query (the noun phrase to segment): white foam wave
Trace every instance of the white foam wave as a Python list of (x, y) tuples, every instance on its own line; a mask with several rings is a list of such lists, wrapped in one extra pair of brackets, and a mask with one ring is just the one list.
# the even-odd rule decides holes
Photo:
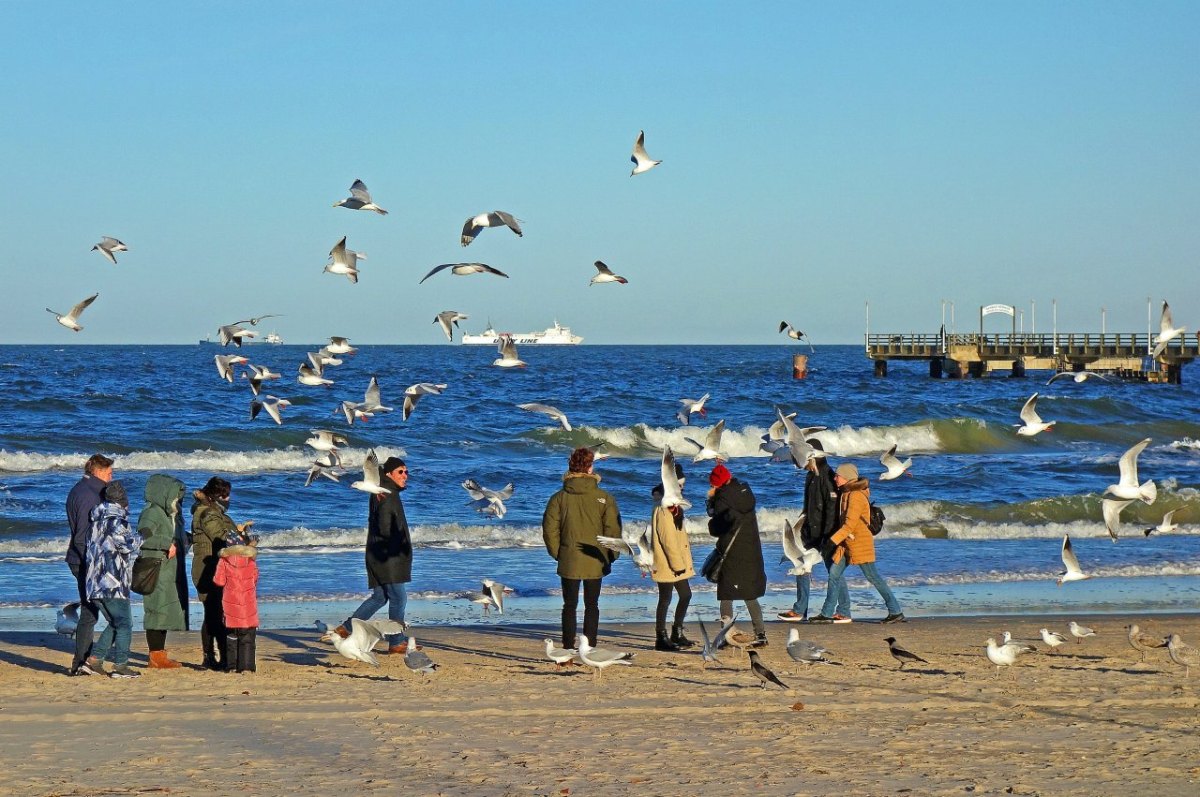
[[(318, 453), (304, 446), (291, 448), (257, 451), (222, 451), (209, 449), (186, 452), (138, 452), (114, 456), (116, 471), (201, 471), (238, 474), (275, 471), (305, 471)], [(89, 455), (80, 453), (48, 454), (0, 450), (0, 471), (17, 472), (39, 472), (59, 470), (81, 471)], [(343, 449), (342, 454), (347, 468), (353, 470), (360, 467), (367, 454), (367, 450)], [(403, 450), (398, 448), (377, 447), (376, 451), (381, 460), (389, 456), (404, 456)]]
[(1165, 447), (1178, 450), (1189, 450), (1200, 451), (1200, 440), (1196, 440), (1191, 438), (1185, 438), (1181, 440), (1174, 441)]

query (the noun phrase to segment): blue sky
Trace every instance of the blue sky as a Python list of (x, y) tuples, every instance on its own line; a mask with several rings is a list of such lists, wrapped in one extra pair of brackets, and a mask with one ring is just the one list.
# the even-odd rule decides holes
[[(593, 343), (783, 343), (776, 324), (788, 318), (818, 343), (860, 342), (867, 299), (875, 331), (937, 331), (943, 298), (955, 301), (958, 329), (973, 328), (980, 304), (1011, 301), (1049, 330), (1051, 299), (1057, 299), (1059, 330), (1098, 330), (1103, 305), (1109, 330), (1145, 330), (1147, 296), (1170, 299), (1177, 323), (1200, 327), (1200, 6), (1193, 3), (761, 3), (692, 3), (331, 5), (327, 3), (6, 4), (0, 208), (8, 235), (0, 262), (7, 285), (1, 343), (189, 342), (248, 314), (283, 313), (272, 327), (292, 343), (345, 334), (360, 343), (444, 343), (432, 316), (448, 308), (470, 314), (469, 332), (491, 319), (514, 332), (544, 327), (557, 317)], [(506, 209), (524, 221), (525, 238), (490, 229), (464, 250), (457, 239), (468, 215)], [(329, 250), (342, 235), (367, 256), (358, 286), (322, 272)], [(332, 207), (356, 177), (365, 180), (387, 217)], [(437, 263), (486, 261), (512, 277), (442, 275), (418, 283)], [(99, 290), (79, 335), (59, 327), (43, 308), (63, 310)], [(631, 179), (629, 152), (640, 128), (660, 168)], [(131, 246), (115, 268), (89, 248), (106, 233)], [(598, 258), (629, 279), (629, 285), (587, 286)]]

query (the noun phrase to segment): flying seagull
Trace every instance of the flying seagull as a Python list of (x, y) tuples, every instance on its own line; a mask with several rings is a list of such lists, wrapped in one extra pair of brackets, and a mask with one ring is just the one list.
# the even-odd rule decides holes
[(1144, 484), (1138, 485), (1137, 460), (1140, 454), (1152, 440), (1148, 437), (1132, 447), (1123, 454), (1119, 461), (1119, 480), (1117, 484), (1108, 486), (1104, 491), (1104, 495), (1117, 499), (1140, 500), (1148, 505), (1153, 503), (1157, 496), (1157, 489), (1153, 480), (1147, 480)]
[(491, 579), (483, 579), (481, 583), (482, 591), (481, 597), (473, 600), (482, 605), (486, 614), (492, 606), (496, 608), (499, 614), (503, 614), (503, 603), (505, 594), (512, 594), (513, 590), (498, 582)]
[(1066, 569), (1057, 580), (1057, 585), (1061, 587), (1064, 583), (1086, 579), (1090, 577), (1082, 572), (1077, 557), (1074, 552), (1069, 535), (1065, 535), (1062, 542), (1061, 557), (1063, 564)]
[(353, 285), (357, 283), (359, 274), (357, 260), (367, 259), (365, 254), (346, 248), (347, 236), (343, 237), (330, 251), (331, 262), (324, 267), (323, 273), (330, 273), (336, 275), (345, 275)]
[(499, 357), (493, 361), (492, 365), (503, 368), (525, 367), (526, 363), (519, 359), (517, 349), (510, 334), (500, 335), (498, 349)]
[(895, 637), (889, 637), (885, 639), (889, 647), (889, 651), (893, 658), (897, 660), (900, 664), (899, 669), (903, 669), (904, 665), (908, 663), (917, 662), (929, 664), (927, 661), (913, 653), (897, 645)]
[(1148, 528), (1144, 530), (1144, 534), (1148, 537), (1154, 532), (1165, 533), (1169, 533), (1179, 528), (1178, 524), (1173, 522), (1173, 518), (1178, 510), (1174, 509), (1165, 513), (1159, 525), (1155, 527)]
[(1164, 299), (1162, 306), (1162, 310), (1160, 322), (1160, 332), (1156, 339), (1156, 344), (1151, 354), (1151, 358), (1158, 358), (1172, 339), (1180, 337), (1187, 331), (1185, 327), (1175, 327), (1168, 304)]
[(799, 341), (804, 340), (810, 347), (810, 351), (816, 351), (803, 331), (797, 330), (787, 321), (781, 321), (778, 330), (781, 333), (785, 332), (789, 338)]
[(507, 274), (483, 263), (450, 263), (438, 265), (431, 270), (418, 282), (422, 283), (430, 277), (439, 272), (445, 269), (450, 269), (454, 275), (462, 276), (480, 273), (490, 273), (501, 277), (508, 278)]
[(363, 480), (351, 483), (351, 488), (375, 495), (387, 495), (390, 491), (380, 485), (380, 464), (376, 452), (371, 448), (363, 464)]
[(128, 251), (127, 246), (119, 240), (108, 236), (102, 236), (101, 241), (92, 247), (91, 251), (98, 251), (107, 259), (115, 265), (117, 261), (114, 253), (118, 251)]
[(389, 212), (378, 206), (373, 202), (367, 187), (360, 179), (356, 179), (350, 188), (351, 196), (333, 204), (334, 207), (343, 207), (353, 210), (370, 210), (384, 216)]
[[(647, 524), (643, 527), (632, 522), (622, 524), (620, 537), (596, 536), (596, 542), (602, 547), (628, 555), (632, 558), (644, 577), (653, 570), (653, 525)], [(643, 528), (639, 533), (636, 529)]]
[(463, 227), (460, 242), (463, 247), (470, 245), (482, 230), (491, 227), (507, 226), (519, 237), (524, 236), (516, 217), (504, 211), (496, 210), (489, 213), (484, 213), (468, 218)]
[(593, 263), (599, 273), (591, 279), (589, 283), (589, 287), (594, 284), (613, 283), (625, 284), (629, 281), (622, 276), (616, 274), (606, 265), (602, 261), (597, 260)]
[(337, 451), (338, 444), (347, 445), (347, 439), (331, 431), (327, 430), (314, 429), (309, 431), (313, 436), (306, 439), (305, 444), (320, 452)]
[(447, 310), (437, 314), (432, 323), (440, 324), (443, 331), (449, 341), (453, 342), (453, 330), (457, 327), (459, 321), (468, 319), (468, 315), (451, 310)]
[(699, 449), (693, 458), (693, 462), (699, 462), (713, 458), (719, 462), (727, 461), (728, 456), (720, 451), (721, 440), (726, 422), (722, 419), (707, 433), (703, 444), (690, 437), (684, 437), (685, 440)]
[(446, 388), (447, 384), (417, 383), (406, 388), (402, 408), (402, 416), (405, 421), (410, 417), (421, 397), (425, 395), (440, 395)]
[(910, 470), (912, 463), (911, 457), (901, 462), (896, 456), (897, 445), (893, 444), (890, 449), (881, 456), (879, 462), (888, 470), (879, 476), (880, 481), (892, 480), (903, 474), (912, 475)]
[(700, 652), (702, 659), (702, 671), (709, 662), (720, 663), (715, 651), (724, 646), (726, 637), (736, 622), (736, 617), (728, 618), (714, 639), (710, 639), (706, 627), (697, 612), (696, 617), (699, 625), (704, 643)]
[(55, 315), (56, 321), (61, 325), (73, 331), (78, 332), (84, 328), (78, 323), (78, 318), (86, 308), (93, 303), (99, 294), (97, 293), (77, 303), (67, 314), (60, 314), (50, 308), (46, 308), (47, 312)]
[[(379, 668), (379, 663), (373, 652), (373, 648), (385, 635), (403, 633), (406, 625), (397, 621), (380, 619), (366, 621), (352, 617), (350, 636), (343, 638), (337, 631), (326, 630), (321, 639), (331, 642), (340, 654), (347, 659), (361, 661)], [(318, 624), (318, 630), (325, 624)]]
[(665, 446), (660, 465), (660, 477), (663, 488), (663, 493), (660, 499), (660, 505), (667, 508), (678, 506), (685, 509), (690, 508), (691, 504), (682, 496), (682, 481), (676, 473), (676, 466), (671, 446)]
[(491, 515), (501, 520), (506, 512), (506, 507), (504, 502), (510, 499), (514, 491), (514, 486), (511, 482), (499, 491), (483, 487), (473, 479), (465, 479), (461, 485), (468, 493), (472, 500), (467, 504), (483, 514)]
[(631, 160), (634, 166), (630, 176), (632, 176), (646, 172), (660, 164), (663, 161), (650, 159), (646, 151), (644, 145), (645, 136), (644, 131), (640, 131), (632, 151)]
[(242, 373), (241, 378), (249, 380), (253, 395), (259, 395), (263, 382), (281, 379), (281, 374), (271, 371), (269, 367), (256, 365), (247, 363), (247, 367), (251, 370)]
[(1117, 543), (1120, 524), (1120, 516), (1122, 512), (1129, 504), (1133, 503), (1133, 499), (1122, 500), (1118, 499), (1102, 498), (1102, 513), (1106, 529), (1113, 542)]
[(1098, 379), (1108, 382), (1112, 381), (1109, 377), (1097, 372), (1089, 371), (1072, 372), (1063, 371), (1056, 374), (1047, 381), (1046, 385), (1050, 385), (1057, 381), (1067, 378), (1071, 378), (1076, 383), (1082, 383), (1090, 379)]
[(788, 570), (786, 574), (796, 576), (810, 574), (814, 566), (822, 561), (820, 551), (814, 548), (805, 548), (800, 539), (800, 531), (805, 520), (805, 514), (801, 513), (795, 524), (790, 523), (784, 518), (784, 530), (782, 536), (783, 557), (780, 562), (789, 561), (793, 564)]
[(250, 410), (250, 419), (254, 420), (264, 409), (277, 425), (282, 425), (281, 410), (292, 405), (288, 400), (278, 398), (272, 395), (265, 395), (260, 399), (252, 400)]
[(234, 380), (233, 373), (234, 375), (233, 365), (238, 364), (245, 364), (249, 362), (248, 358), (238, 355), (215, 355), (214, 360), (219, 376), (231, 384)]
[(353, 355), (357, 353), (357, 349), (350, 345), (349, 338), (341, 336), (329, 336), (330, 343), (321, 350), (331, 354), (338, 355)]
[(760, 682), (760, 687), (765, 688), (770, 683), (778, 686), (783, 689), (789, 688), (767, 667), (761, 663), (757, 651), (751, 650), (748, 652), (751, 671)]
[(1043, 422), (1036, 410), (1036, 405), (1039, 394), (1035, 392), (1026, 402), (1023, 406), (1019, 416), (1023, 423), (1017, 430), (1017, 435), (1032, 437), (1043, 431), (1050, 431), (1056, 421)]
[(706, 418), (707, 412), (705, 405), (710, 396), (707, 392), (701, 398), (697, 399), (684, 398), (678, 400), (682, 407), (677, 414), (678, 418), (683, 425), (689, 425), (691, 414), (698, 414)]
[(555, 407), (549, 405), (538, 403), (526, 403), (515, 405), (519, 408), (527, 411), (543, 413), (553, 420), (561, 424), (564, 430), (569, 432), (572, 431), (572, 427), (565, 413)]

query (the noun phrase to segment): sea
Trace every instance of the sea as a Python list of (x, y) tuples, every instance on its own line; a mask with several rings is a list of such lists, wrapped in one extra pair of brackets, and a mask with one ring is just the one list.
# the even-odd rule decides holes
[[(876, 543), (879, 566), (910, 617), (1045, 612), (1187, 613), (1200, 607), (1200, 369), (1184, 368), (1182, 385), (1061, 380), (1047, 387), (1045, 373), (966, 380), (930, 379), (925, 363), (892, 363), (886, 378), (876, 378), (861, 346), (537, 346), (522, 347), (525, 369), (496, 369), (493, 347), (449, 344), (434, 346), (368, 345), (326, 372), (333, 386), (307, 388), (296, 381), (297, 367), (316, 346), (247, 346), (240, 353), (284, 375), (263, 391), (290, 401), (278, 426), (264, 413), (251, 421), (248, 381), (223, 382), (214, 365), (217, 346), (0, 346), (0, 630), (49, 630), (57, 608), (75, 598), (74, 582), (63, 560), (68, 535), (63, 502), (91, 452), (113, 455), (137, 515), (146, 478), (161, 471), (180, 478), (192, 492), (216, 474), (233, 482), (231, 515), (260, 533), (260, 611), (265, 627), (300, 628), (343, 619), (367, 593), (363, 556), (368, 497), (349, 487), (370, 448), (382, 458), (402, 452), (412, 475), (403, 497), (416, 550), (407, 619), (416, 624), (557, 623), (561, 586), (541, 539), (541, 512), (560, 483), (572, 448), (604, 442), (596, 468), (627, 524), (647, 524), (663, 446), (670, 446), (686, 470), (687, 528), (697, 563), (712, 549), (703, 504), (711, 462), (692, 463), (697, 441), (721, 419), (729, 469), (756, 494), (769, 582), (764, 604), (771, 613), (788, 609), (796, 596), (794, 580), (780, 561), (780, 532), (802, 507), (803, 473), (789, 464), (773, 464), (759, 446), (779, 407), (817, 432), (833, 463), (852, 462), (872, 481), (872, 497), (887, 517)], [(1145, 437), (1152, 440), (1139, 459), (1139, 475), (1158, 484), (1155, 504), (1134, 503), (1124, 511), (1119, 542), (1111, 542), (1101, 519), (1101, 493), (1116, 480), (1119, 455)], [(605, 580), (600, 611), (605, 621), (652, 620), (656, 586), (623, 557)], [(346, 477), (303, 485), (315, 452), (304, 444), (314, 428), (345, 436)], [(360, 401), (372, 375), (394, 411), (350, 426), (337, 408), (342, 400)], [(468, 478), (492, 489), (515, 485), (502, 520), (476, 513), (461, 483)], [(887, 612), (874, 591), (853, 567), (849, 570), (855, 619), (878, 618)], [(1015, 435), (1018, 411), (1036, 390), (1043, 419), (1057, 421), (1052, 431), (1029, 439)], [(513, 588), (501, 617), (471, 602), (486, 577)], [(1058, 586), (1061, 542), (1067, 533), (1090, 580)], [(405, 387), (418, 382), (446, 383), (444, 394), (424, 396), (407, 422), (400, 411)], [(913, 459), (910, 475), (881, 483), (879, 455), (894, 444), (900, 457)], [(681, 400), (708, 394), (707, 415), (684, 427), (675, 417)], [(701, 617), (717, 615), (713, 587), (696, 577), (693, 605)], [(516, 404), (548, 403), (568, 413), (572, 432)], [(809, 354), (807, 378), (792, 378), (792, 355)], [(1144, 534), (1174, 509), (1177, 531)], [(812, 612), (816, 613), (825, 588), (823, 567), (816, 568)]]

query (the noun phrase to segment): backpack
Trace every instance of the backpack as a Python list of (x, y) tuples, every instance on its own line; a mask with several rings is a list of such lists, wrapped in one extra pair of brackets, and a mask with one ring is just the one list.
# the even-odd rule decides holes
[(883, 511), (875, 503), (869, 503), (869, 519), (868, 526), (873, 536), (877, 536), (882, 530), (886, 517)]

